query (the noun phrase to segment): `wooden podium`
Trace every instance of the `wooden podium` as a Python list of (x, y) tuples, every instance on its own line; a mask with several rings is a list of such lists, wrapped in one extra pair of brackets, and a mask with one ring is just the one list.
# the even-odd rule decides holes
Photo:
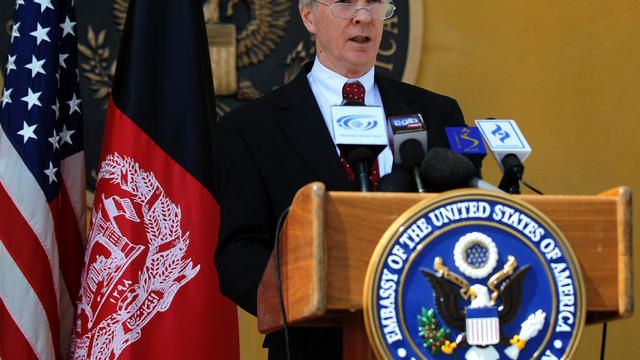
[[(330, 326), (343, 328), (343, 352), (345, 359), (374, 359), (365, 331), (362, 313), (363, 284), (369, 260), (380, 238), (395, 219), (416, 203), (439, 194), (390, 193), (326, 192), (323, 183), (312, 183), (300, 189), (295, 198), (280, 236), (279, 255), (284, 305), (289, 326)], [(629, 317), (633, 311), (631, 221), (631, 190), (625, 187), (618, 187), (595, 196), (553, 195), (513, 195), (543, 212), (564, 234), (580, 263), (586, 292), (587, 324)], [(262, 334), (281, 329), (283, 325), (276, 285), (273, 253), (258, 289), (258, 328)]]

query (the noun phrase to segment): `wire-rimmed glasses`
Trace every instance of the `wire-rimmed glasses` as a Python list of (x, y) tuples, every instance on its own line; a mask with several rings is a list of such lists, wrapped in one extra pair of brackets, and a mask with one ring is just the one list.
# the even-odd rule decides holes
[(361, 9), (367, 9), (372, 19), (385, 20), (392, 17), (396, 8), (392, 3), (378, 3), (367, 6), (358, 6), (354, 3), (346, 2), (339, 2), (331, 4), (326, 4), (317, 0), (313, 0), (313, 1), (328, 7), (331, 13), (335, 18), (344, 19), (351, 19), (355, 18)]

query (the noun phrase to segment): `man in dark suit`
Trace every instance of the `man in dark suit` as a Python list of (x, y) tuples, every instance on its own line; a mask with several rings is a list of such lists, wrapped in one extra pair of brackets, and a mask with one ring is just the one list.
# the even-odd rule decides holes
[[(259, 99), (231, 111), (220, 120), (215, 140), (215, 196), (221, 208), (219, 242), (215, 255), (222, 293), (251, 314), (256, 314), (256, 295), (259, 282), (273, 248), (276, 223), (281, 214), (290, 204), (298, 189), (313, 181), (322, 181), (328, 190), (353, 190), (333, 138), (329, 109), (331, 105), (340, 105), (342, 88), (345, 82), (359, 81), (365, 90), (365, 104), (382, 106), (386, 117), (422, 113), (427, 129), (429, 147), (448, 147), (444, 126), (464, 126), (463, 116), (455, 100), (375, 73), (374, 64), (382, 33), (383, 19), (393, 16), (394, 6), (387, 1), (375, 2), (358, 1), (344, 2), (300, 0), (300, 14), (307, 29), (316, 36), (316, 62), (306, 64), (294, 80)], [(341, 357), (342, 340), (340, 329), (296, 328), (290, 332), (292, 359), (333, 359)], [(266, 336), (265, 346), (269, 347), (269, 359), (282, 359), (284, 352), (284, 341), (280, 333)], [(387, 147), (378, 157), (380, 176), (391, 171), (393, 156)]]

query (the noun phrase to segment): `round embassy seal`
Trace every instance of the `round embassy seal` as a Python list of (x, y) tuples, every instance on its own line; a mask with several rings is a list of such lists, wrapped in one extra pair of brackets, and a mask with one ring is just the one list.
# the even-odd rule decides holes
[(484, 360), (507, 359), (569, 359), (576, 348), (585, 320), (586, 308), (584, 289), (578, 262), (563, 235), (547, 217), (530, 205), (505, 195), (480, 190), (456, 190), (422, 202), (409, 209), (392, 224), (382, 238), (371, 257), (364, 284), (363, 312), (370, 343), (379, 358), (410, 359), (471, 359)]

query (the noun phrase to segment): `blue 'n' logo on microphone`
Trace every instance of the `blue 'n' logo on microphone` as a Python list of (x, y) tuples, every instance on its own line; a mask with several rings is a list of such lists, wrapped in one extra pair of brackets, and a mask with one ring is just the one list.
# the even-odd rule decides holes
[(377, 126), (377, 121), (373, 117), (366, 115), (349, 115), (338, 118), (336, 122), (339, 126), (345, 129), (353, 131), (367, 131), (373, 129)]
[(496, 129), (495, 129), (490, 133), (494, 136), (497, 137), (500, 141), (504, 143), (505, 141), (506, 140), (512, 136), (507, 132), (508, 131), (503, 130), (501, 126), (498, 124), (496, 124)]

